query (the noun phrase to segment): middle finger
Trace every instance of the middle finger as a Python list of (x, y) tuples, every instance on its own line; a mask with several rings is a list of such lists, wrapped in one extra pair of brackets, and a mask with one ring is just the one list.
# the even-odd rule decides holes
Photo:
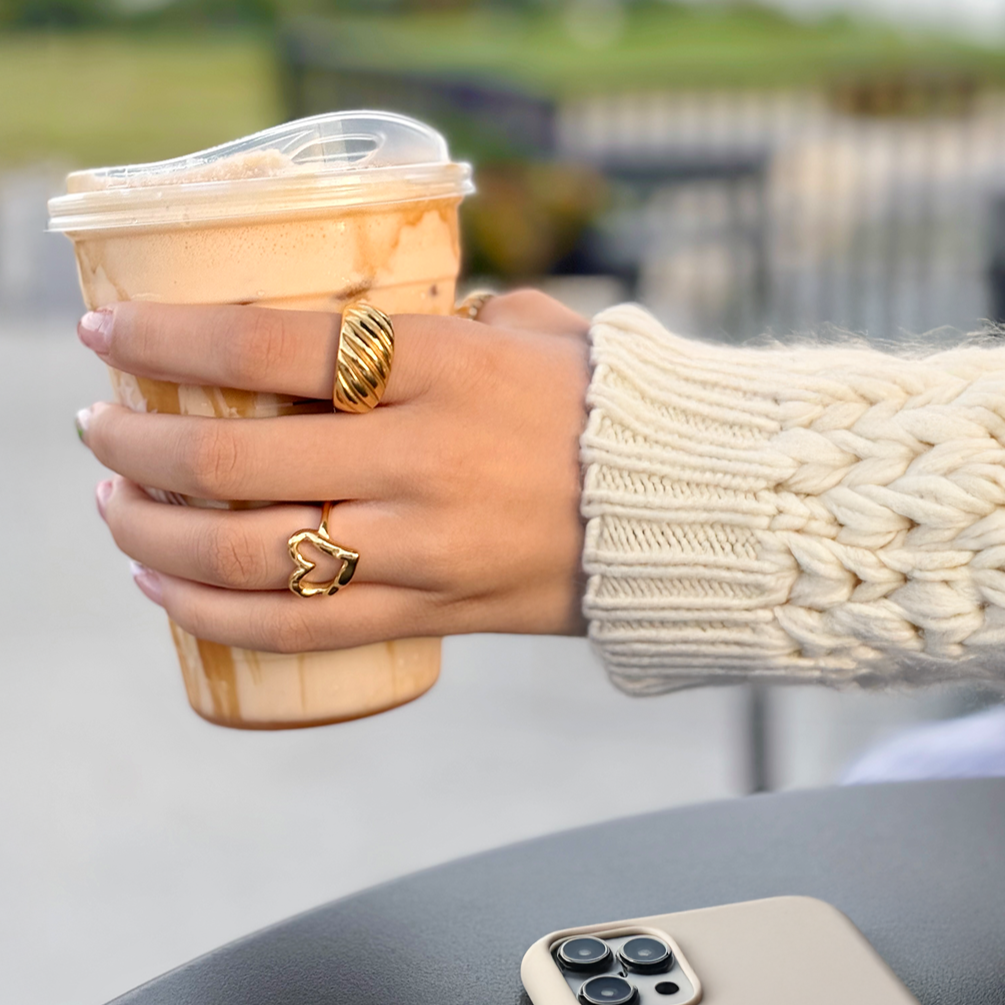
[(375, 499), (404, 495), (414, 482), (414, 456), (409, 434), (414, 428), (409, 411), (378, 408), (365, 415), (329, 414), (253, 419), (230, 419), (138, 413), (119, 405), (100, 403), (78, 416), (85, 443), (103, 464), (133, 481), (148, 487), (202, 499), (245, 501), (279, 501)]

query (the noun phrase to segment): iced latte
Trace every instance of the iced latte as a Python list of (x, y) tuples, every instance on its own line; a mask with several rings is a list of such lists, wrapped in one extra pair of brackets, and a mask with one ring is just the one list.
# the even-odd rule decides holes
[[(451, 162), (442, 136), (422, 124), (390, 113), (335, 113), (294, 122), (209, 151), (162, 163), (80, 172), (68, 176), (67, 195), (50, 201), (51, 229), (67, 233), (74, 243), (84, 299), (89, 310), (131, 299), (184, 304), (252, 304), (279, 309), (340, 311), (345, 303), (362, 297), (389, 313), (450, 313), (460, 258), (457, 212), (461, 198), (471, 190), (469, 167)], [(427, 638), (396, 640), (348, 650), (285, 655), (245, 650), (195, 638), (175, 624), (171, 625), (189, 700), (196, 712), (217, 724), (243, 728), (286, 728), (342, 721), (382, 711), (418, 697), (436, 681), (440, 663), (440, 640)], [(136, 410), (226, 418), (261, 417), (331, 409), (331, 403), (217, 387), (175, 385), (112, 371), (111, 379), (117, 401)], [(227, 505), (152, 491), (161, 501), (194, 505)]]

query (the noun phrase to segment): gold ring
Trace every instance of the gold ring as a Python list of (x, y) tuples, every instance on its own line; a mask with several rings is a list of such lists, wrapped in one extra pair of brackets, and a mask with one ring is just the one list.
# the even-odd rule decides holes
[(342, 311), (333, 395), (333, 403), (336, 410), (354, 413), (368, 412), (380, 402), (386, 388), (394, 352), (394, 332), (390, 317), (364, 300), (347, 305)]
[(491, 290), (476, 290), (471, 292), (455, 306), (453, 314), (471, 320), (477, 320), (480, 313), (488, 301), (497, 295)]
[[(355, 572), (359, 557), (358, 553), (337, 544), (331, 539), (328, 529), (329, 516), (334, 503), (324, 502), (321, 521), (317, 531), (306, 529), (298, 531), (288, 538), (288, 548), (290, 556), (296, 567), (289, 579), (289, 588), (296, 596), (309, 597), (320, 595), (332, 595), (349, 584)], [(328, 582), (318, 583), (303, 582), (305, 578), (317, 565), (303, 556), (299, 547), (305, 542), (310, 542), (318, 551), (342, 561), (342, 565), (336, 576)]]

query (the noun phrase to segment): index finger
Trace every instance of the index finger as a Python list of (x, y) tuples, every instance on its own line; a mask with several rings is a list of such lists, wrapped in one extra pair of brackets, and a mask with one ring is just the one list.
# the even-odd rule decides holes
[[(207, 385), (282, 394), (294, 397), (330, 400), (332, 396), (341, 315), (330, 313), (271, 309), (237, 305), (196, 306), (125, 302), (86, 314), (77, 327), (80, 340), (109, 365), (134, 375), (181, 384)], [(383, 402), (391, 404), (416, 398), (428, 388), (435, 370), (435, 343), (478, 330), (476, 323), (457, 318), (426, 315), (395, 315), (392, 320), (395, 332), (395, 355)]]

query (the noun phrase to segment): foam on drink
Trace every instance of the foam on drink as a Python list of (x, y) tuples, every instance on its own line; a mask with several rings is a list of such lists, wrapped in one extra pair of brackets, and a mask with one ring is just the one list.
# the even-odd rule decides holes
[[(451, 162), (442, 136), (420, 122), (386, 113), (360, 112), (319, 116), (292, 123), (207, 151), (161, 163), (77, 172), (67, 178), (67, 195), (50, 201), (50, 227), (73, 239), (84, 300), (90, 310), (125, 300), (196, 304), (240, 303), (283, 309), (339, 312), (346, 302), (363, 297), (388, 313), (450, 313), (460, 260), (457, 212), (461, 198), (472, 190), (469, 166)], [(290, 655), (254, 652), (197, 639), (173, 623), (171, 628), (192, 708), (215, 723), (246, 728), (280, 728), (346, 720), (381, 711), (417, 697), (434, 683), (440, 669), (439, 639), (398, 639), (350, 650)], [(331, 403), (219, 387), (179, 385), (110, 371), (116, 400), (136, 410), (226, 418), (248, 418), (331, 410)], [(150, 490), (159, 501), (226, 508), (265, 504), (269, 501), (224, 503)]]

